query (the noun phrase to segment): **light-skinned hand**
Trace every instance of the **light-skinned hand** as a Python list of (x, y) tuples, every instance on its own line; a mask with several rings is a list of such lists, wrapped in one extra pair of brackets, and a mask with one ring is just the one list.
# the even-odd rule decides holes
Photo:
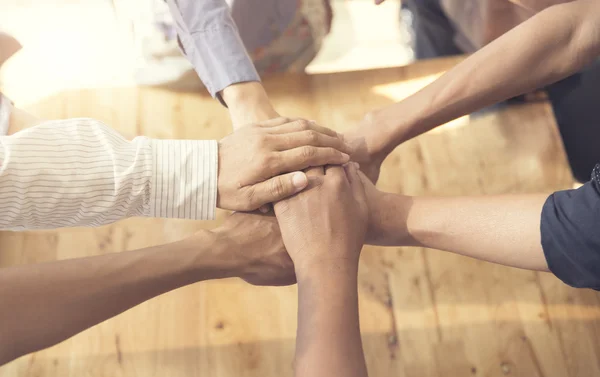
[(243, 211), (252, 211), (266, 204), (274, 202), (290, 196), (304, 189), (308, 183), (307, 175), (301, 170), (316, 166), (344, 164), (349, 161), (352, 148), (344, 142), (342, 136), (333, 131), (306, 120), (292, 120), (288, 118), (279, 118), (243, 127), (219, 141), (218, 186), (217, 207), (225, 209)]

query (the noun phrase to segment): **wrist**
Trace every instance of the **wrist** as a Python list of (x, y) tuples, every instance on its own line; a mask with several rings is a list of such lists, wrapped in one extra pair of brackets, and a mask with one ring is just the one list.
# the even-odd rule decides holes
[(191, 265), (196, 273), (205, 275), (209, 274), (212, 279), (217, 279), (237, 277), (244, 263), (239, 256), (240, 253), (235, 252), (236, 248), (235, 244), (227, 234), (219, 229), (213, 231), (203, 230), (184, 240), (179, 242), (180, 249), (192, 257)]
[(346, 274), (355, 275), (357, 274), (359, 262), (359, 253), (352, 253), (352, 255), (348, 255), (348, 257), (314, 257), (298, 262), (294, 261), (294, 266), (297, 279), (299, 281), (307, 279), (312, 279), (331, 278)]
[(222, 93), (223, 99), (228, 107), (231, 119), (235, 128), (248, 124), (275, 118), (279, 116), (273, 107), (264, 88), (260, 82), (254, 81), (235, 84), (224, 89)]
[(410, 232), (408, 222), (408, 218), (413, 204), (414, 198), (408, 196), (379, 192), (376, 198), (369, 203), (370, 209), (369, 224), (366, 243), (381, 246), (414, 246), (415, 241)]
[(377, 128), (379, 132), (373, 132), (374, 140), (372, 141), (373, 151), (372, 153), (376, 155), (386, 155), (390, 153), (400, 144), (411, 139), (419, 134), (418, 128), (421, 123), (426, 110), (415, 106), (410, 108), (407, 104), (408, 99), (383, 108), (372, 111), (366, 114), (365, 121)]

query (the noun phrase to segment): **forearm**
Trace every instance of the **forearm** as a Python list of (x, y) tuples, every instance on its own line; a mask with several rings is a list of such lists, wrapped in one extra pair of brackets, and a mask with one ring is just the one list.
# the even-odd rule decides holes
[(21, 356), (56, 344), (84, 330), (131, 308), (149, 299), (179, 287), (203, 280), (229, 277), (231, 269), (219, 255), (223, 252), (224, 244), (217, 242), (213, 233), (202, 232), (185, 241), (143, 249), (93, 257), (40, 264), (11, 267), (0, 269), (0, 300), (3, 308), (0, 312), (0, 365)]
[(581, 0), (550, 7), (502, 36), (466, 59), (435, 81), (417, 93), (398, 103), (370, 114), (375, 123), (383, 128), (377, 141), (379, 149), (392, 149), (400, 143), (456, 118), (496, 103), (557, 81), (577, 71), (597, 57), (600, 51), (600, 15), (598, 2), (591, 0)]
[(504, 196), (412, 198), (389, 194), (385, 194), (384, 204), (387, 208), (384, 222), (380, 221), (381, 234), (385, 234), (385, 244), (401, 246), (418, 246), (448, 251), (482, 260), (525, 269), (547, 271), (548, 267), (541, 244), (540, 225), (542, 209), (548, 195), (524, 195)]
[(234, 130), (248, 124), (275, 118), (279, 116), (273, 107), (261, 82), (253, 81), (254, 82), (237, 83), (226, 87), (222, 92), (223, 101), (227, 104)]
[(327, 261), (327, 265), (322, 265), (302, 271), (297, 271), (298, 287), (298, 303), (299, 309), (295, 369), (295, 376), (300, 377), (334, 376), (347, 377), (367, 377), (367, 371), (362, 346), (359, 323), (357, 280), (358, 262), (333, 264)]
[[(223, 100), (231, 110), (233, 104), (231, 96), (249, 97), (249, 93), (237, 94), (239, 87), (246, 88), (248, 83), (251, 88), (259, 88), (259, 91), (251, 94), (259, 93), (262, 89), (259, 76), (250, 58), (240, 37), (236, 24), (231, 16), (229, 7), (225, 0), (206, 0), (202, 1), (190, 0), (166, 0), (172, 13), (183, 52), (190, 61), (210, 93), (216, 97), (223, 96)], [(230, 98), (225, 98), (226, 93)], [(223, 91), (228, 88), (232, 90)]]
[(143, 216), (200, 219), (213, 219), (215, 210), (218, 151), (216, 141), (158, 140), (139, 137), (130, 142), (109, 127), (94, 119), (69, 119), (42, 123), (9, 136), (0, 136), (0, 206), (4, 215), (0, 220), (0, 228), (13, 230), (104, 225), (130, 216)]

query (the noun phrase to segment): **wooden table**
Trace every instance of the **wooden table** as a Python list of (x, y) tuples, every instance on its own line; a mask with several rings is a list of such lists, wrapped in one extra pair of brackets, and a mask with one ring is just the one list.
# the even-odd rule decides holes
[[(412, 248), (365, 248), (360, 269), (361, 323), (368, 365), (372, 376), (528, 376), (591, 376), (600, 374), (600, 313), (598, 293), (568, 288), (551, 275), (501, 267), (442, 252)], [(291, 376), (296, 324), (296, 288), (255, 288), (235, 279), (197, 284), (156, 298), (50, 349), (20, 359), (0, 369), (0, 377), (25, 376), (144, 376), (192, 377)], [(462, 119), (399, 147), (384, 163), (379, 187), (388, 191), (411, 194), (481, 194), (523, 192), (548, 192), (571, 187), (572, 180), (549, 105), (541, 103)], [(48, 118), (88, 116), (100, 119), (129, 136), (142, 135), (163, 138), (221, 138), (231, 130), (225, 110), (214, 100), (199, 93), (177, 93), (159, 89), (118, 88), (61, 92), (29, 108)], [(449, 59), (384, 70), (285, 78), (267, 81), (268, 90), (282, 114), (306, 116), (341, 132), (353, 128), (366, 111), (392, 103), (412, 93), (457, 61)], [(179, 239), (201, 227), (212, 228), (218, 223), (133, 219), (103, 228), (0, 234), (0, 265), (5, 266), (117, 252)]]

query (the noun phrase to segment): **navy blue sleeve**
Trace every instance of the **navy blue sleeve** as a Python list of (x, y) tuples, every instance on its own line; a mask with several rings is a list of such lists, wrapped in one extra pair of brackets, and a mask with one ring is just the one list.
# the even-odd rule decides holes
[(541, 242), (550, 271), (567, 284), (574, 287), (600, 290), (600, 163), (593, 170), (591, 180), (578, 189), (561, 191), (552, 194), (546, 201), (543, 207), (541, 218)]

